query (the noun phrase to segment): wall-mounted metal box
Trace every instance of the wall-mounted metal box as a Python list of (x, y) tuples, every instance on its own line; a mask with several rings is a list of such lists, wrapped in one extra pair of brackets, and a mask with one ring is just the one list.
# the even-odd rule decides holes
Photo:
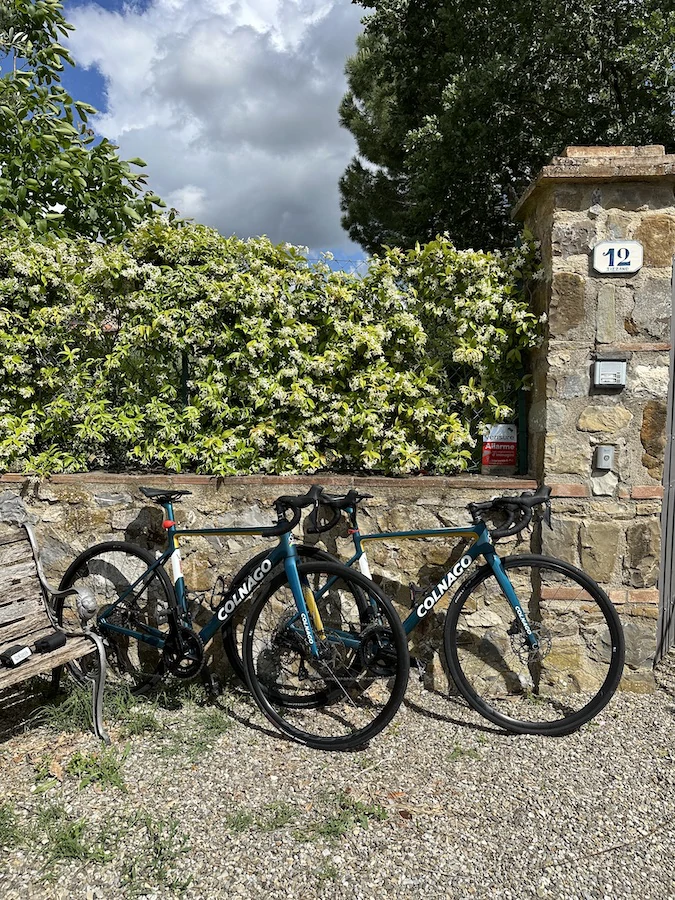
[(614, 360), (597, 360), (594, 364), (593, 368), (594, 372), (594, 385), (597, 387), (621, 387), (626, 385), (626, 361)]
[(598, 470), (603, 470), (608, 471), (613, 469), (615, 458), (615, 447), (610, 445), (598, 445), (595, 450), (595, 468)]

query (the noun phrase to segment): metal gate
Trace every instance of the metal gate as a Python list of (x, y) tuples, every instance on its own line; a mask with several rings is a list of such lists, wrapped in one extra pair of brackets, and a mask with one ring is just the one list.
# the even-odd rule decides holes
[(675, 340), (675, 268), (671, 279), (671, 332), (670, 373), (667, 406), (666, 439), (663, 482), (664, 492), (661, 521), (662, 529), (661, 562), (658, 582), (660, 602), (655, 664), (675, 645), (675, 436), (673, 432), (675, 425), (675, 388)]

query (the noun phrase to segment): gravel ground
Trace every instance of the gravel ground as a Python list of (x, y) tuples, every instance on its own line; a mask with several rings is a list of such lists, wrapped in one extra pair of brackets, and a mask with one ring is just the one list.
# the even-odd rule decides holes
[(405, 704), (392, 724), (365, 750), (350, 754), (325, 754), (299, 747), (273, 733), (243, 692), (231, 690), (213, 706), (200, 704), (198, 691), (184, 691), (177, 701), (160, 705), (143, 703), (121, 714), (111, 729), (113, 747), (104, 752), (92, 736), (35, 725), (26, 732), (0, 738), (0, 897), (5, 900), (24, 898), (201, 898), (432, 898), (613, 898), (649, 900), (675, 898), (675, 657), (659, 667), (659, 691), (649, 695), (618, 694), (598, 718), (576, 734), (562, 738), (507, 736), (456, 701), (428, 692), (412, 677)]

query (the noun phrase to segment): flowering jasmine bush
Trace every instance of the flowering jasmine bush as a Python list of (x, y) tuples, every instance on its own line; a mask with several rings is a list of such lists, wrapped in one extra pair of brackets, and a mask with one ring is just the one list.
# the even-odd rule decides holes
[(469, 424), (477, 407), (490, 422), (510, 414), (503, 393), (519, 383), (523, 352), (537, 341), (537, 321), (529, 311), (522, 287), (534, 270), (534, 249), (528, 244), (506, 256), (458, 251), (444, 238), (407, 252), (391, 250), (372, 261), (366, 278), (331, 270), (327, 264), (309, 265), (299, 248), (258, 239), (225, 238), (209, 228), (156, 218), (130, 233), (123, 243), (109, 245), (55, 238), (27, 241), (24, 234), (5, 232), (0, 239), (0, 469), (44, 473), (100, 468), (193, 471), (215, 474), (312, 472), (321, 469), (399, 473), (418, 471), (453, 472), (467, 467), (477, 435)]

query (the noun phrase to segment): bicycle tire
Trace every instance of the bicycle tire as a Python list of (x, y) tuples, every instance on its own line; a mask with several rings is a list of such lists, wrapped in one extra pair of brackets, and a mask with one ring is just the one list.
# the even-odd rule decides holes
[[(318, 641), (322, 658), (317, 660), (312, 654), (285, 573), (280, 573), (269, 582), (253, 604), (246, 619), (243, 649), (248, 687), (264, 714), (282, 732), (300, 743), (318, 749), (339, 751), (361, 748), (376, 736), (393, 718), (404, 696), (408, 680), (409, 660), (406, 635), (391, 602), (371, 580), (339, 563), (327, 561), (299, 563), (298, 572), (304, 585), (311, 584), (327, 635)], [(368, 613), (361, 610), (363, 596), (367, 598)], [(331, 579), (330, 589), (318, 592)]]
[[(92, 593), (97, 604), (96, 627), (105, 644), (109, 674), (127, 684), (134, 694), (143, 694), (163, 679), (165, 673), (162, 649), (114, 631), (99, 621), (100, 613), (119, 597), (123, 591), (156, 562), (155, 556), (149, 551), (126, 542), (113, 541), (97, 544), (87, 549), (72, 562), (61, 579), (60, 590), (86, 585)], [(177, 605), (173, 586), (165, 570), (160, 566), (112, 614), (110, 621), (141, 632), (150, 627), (168, 634), (167, 613)], [(57, 600), (56, 611), (57, 621), (65, 627), (71, 624), (80, 624), (75, 607), (75, 597), (71, 595)], [(83, 680), (88, 672), (84, 665), (73, 664), (70, 669), (78, 680)]]
[(489, 565), (482, 567), (458, 589), (449, 606), (444, 629), (444, 645), (449, 671), (457, 688), (470, 706), (490, 721), (511, 732), (556, 736), (570, 733), (595, 716), (609, 702), (618, 685), (622, 673), (625, 650), (623, 632), (619, 617), (604, 590), (584, 572), (561, 560), (535, 554), (507, 557), (501, 562), (540, 641), (540, 650), (531, 651), (517, 616), (503, 594)]
[[(221, 633), (224, 652), (235, 675), (245, 684), (246, 680), (242, 651), (243, 634), (245, 623), (246, 613), (255, 594), (251, 594), (237, 609), (232, 617), (222, 626)], [(264, 550), (248, 561), (234, 576), (229, 587), (228, 591), (233, 594), (246, 582), (253, 571), (258, 568), (261, 562), (269, 556), (269, 550)], [(314, 559), (335, 562), (339, 562), (330, 553), (312, 545), (296, 544), (296, 550), (301, 560), (310, 560)], [(282, 562), (279, 567), (283, 566)]]

